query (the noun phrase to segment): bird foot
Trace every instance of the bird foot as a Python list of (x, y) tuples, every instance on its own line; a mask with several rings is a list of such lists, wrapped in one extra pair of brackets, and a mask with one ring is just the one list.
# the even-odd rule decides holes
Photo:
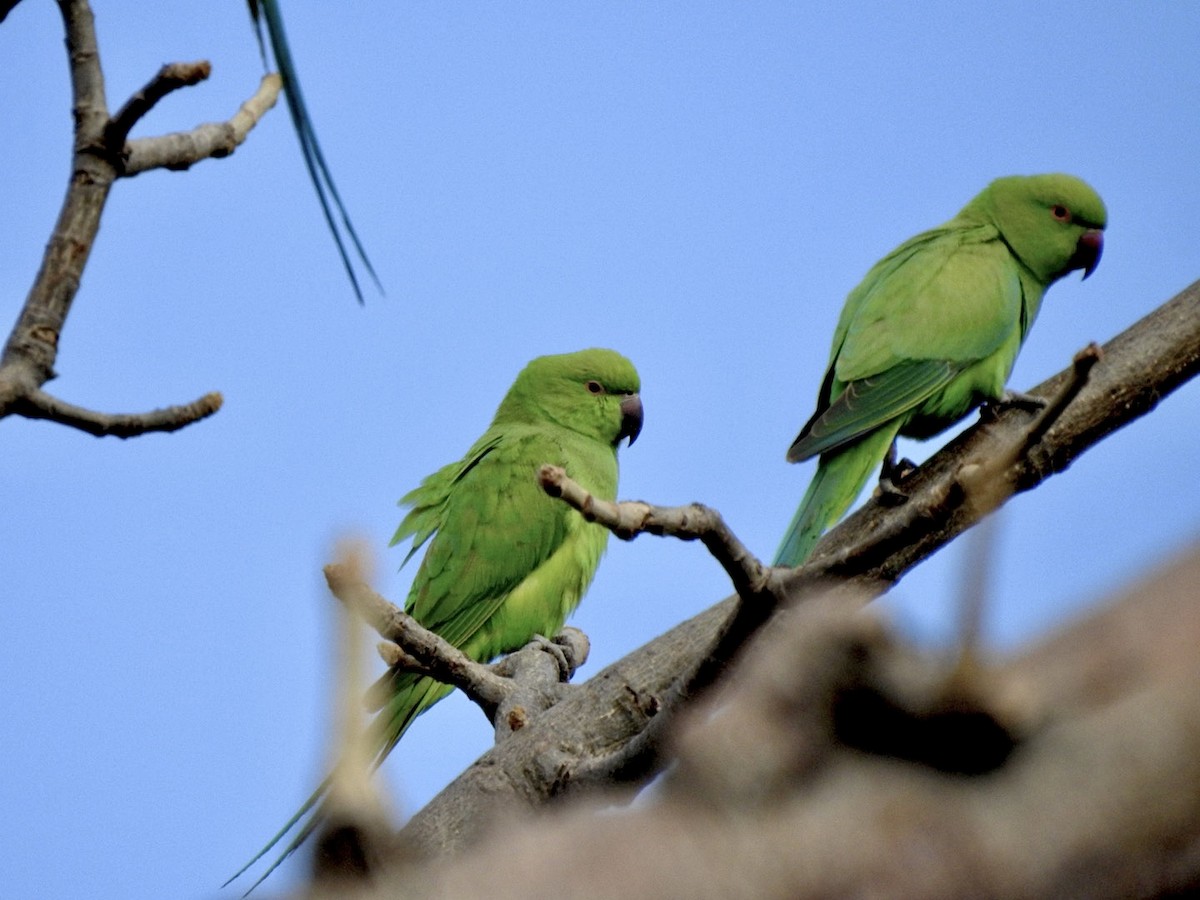
[(882, 505), (891, 507), (903, 505), (909, 498), (908, 493), (898, 487), (889, 475), (881, 474), (875, 494), (878, 500)]
[(894, 443), (883, 461), (878, 485), (877, 496), (882, 504), (888, 506), (899, 506), (908, 500), (908, 494), (899, 485), (909, 478), (917, 468), (914, 462), (906, 458), (896, 459)]
[(994, 421), (1005, 409), (1016, 408), (1031, 412), (1037, 412), (1046, 407), (1047, 401), (1043, 398), (1015, 391), (1005, 391), (998, 399), (985, 402), (980, 408), (980, 416), (982, 421), (989, 422)]
[(555, 639), (551, 639), (536, 633), (525, 646), (539, 649), (553, 657), (559, 667), (560, 681), (565, 682), (569, 681), (574, 672), (574, 668), (568, 658), (564, 647)]

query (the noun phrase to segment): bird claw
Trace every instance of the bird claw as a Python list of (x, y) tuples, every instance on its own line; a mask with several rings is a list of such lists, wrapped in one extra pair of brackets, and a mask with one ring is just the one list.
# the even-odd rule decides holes
[[(885, 506), (899, 506), (905, 503), (909, 498), (908, 494), (896, 485), (892, 477), (886, 474), (881, 474), (877, 487), (876, 496), (881, 504)], [(905, 475), (910, 474), (916, 468), (914, 467), (906, 471)]]
[(906, 458), (897, 459), (896, 446), (893, 442), (883, 460), (878, 485), (877, 495), (881, 503), (887, 506), (898, 506), (907, 501), (908, 495), (898, 485), (911, 476), (918, 466), (912, 461)]
[(980, 416), (983, 421), (988, 422), (994, 421), (1004, 409), (1015, 408), (1033, 413), (1038, 412), (1045, 408), (1048, 401), (1043, 398), (1015, 391), (1005, 391), (998, 399), (986, 401), (980, 408)]
[(560, 681), (565, 682), (569, 681), (574, 672), (574, 668), (571, 664), (563, 647), (556, 639), (551, 639), (536, 633), (525, 646), (539, 649), (548, 654), (556, 661), (559, 669)]

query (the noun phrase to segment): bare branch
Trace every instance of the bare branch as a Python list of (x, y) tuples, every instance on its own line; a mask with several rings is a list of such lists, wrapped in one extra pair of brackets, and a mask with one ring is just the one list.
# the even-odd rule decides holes
[[(380, 595), (358, 577), (354, 570), (342, 564), (331, 564), (324, 567), (324, 573), (331, 592), (387, 640), (398, 646), (404, 656), (397, 660), (415, 666), (419, 672), (460, 689), (485, 709), (495, 709), (511, 692), (510, 683), (487, 666), (475, 661), (437, 634), (423, 627), (411, 616)], [(378, 695), (379, 689), (370, 689), (369, 694)]]
[(106, 129), (106, 140), (109, 146), (115, 148), (123, 147), (132, 128), (143, 117), (162, 99), (173, 91), (196, 84), (208, 78), (211, 73), (211, 64), (205, 60), (192, 63), (173, 63), (164, 65), (154, 77), (139, 91), (133, 95), (110, 121)]
[(752, 597), (768, 591), (768, 570), (745, 546), (727, 526), (718, 512), (700, 504), (675, 507), (662, 507), (640, 502), (612, 502), (596, 498), (569, 477), (560, 466), (542, 465), (538, 474), (540, 484), (548, 495), (560, 498), (578, 511), (588, 520), (602, 524), (621, 540), (631, 540), (641, 533), (676, 537), (682, 540), (701, 540), (725, 570), (739, 596)]
[(162, 408), (139, 414), (104, 414), (66, 403), (39, 389), (33, 391), (17, 403), (12, 411), (27, 418), (48, 420), (84, 431), (95, 436), (114, 436), (124, 439), (152, 432), (172, 432), (212, 415), (222, 407), (223, 399), (219, 392), (208, 393), (192, 403)]
[(54, 377), (59, 341), (94, 243), (108, 194), (116, 179), (159, 166), (184, 168), (201, 159), (230, 154), (277, 99), (281, 86), (277, 75), (266, 75), (255, 94), (228, 123), (202, 126), (191, 133), (125, 142), (133, 125), (168, 93), (206, 78), (211, 68), (204, 62), (167, 65), (110, 120), (93, 18), (88, 0), (59, 0), (69, 57), (75, 125), (71, 176), (66, 195), (37, 275), (0, 356), (0, 419), (16, 414), (54, 421), (97, 435), (131, 436), (152, 431), (172, 431), (210, 415), (221, 407), (221, 396), (211, 393), (190, 404), (131, 415), (109, 415), (70, 405), (44, 392), (42, 387)]
[(178, 132), (157, 137), (132, 140), (125, 145), (126, 161), (121, 175), (129, 177), (154, 168), (185, 170), (203, 159), (227, 157), (239, 146), (262, 117), (277, 101), (282, 83), (276, 73), (265, 74), (256, 93), (241, 105), (237, 113), (228, 122), (203, 124), (188, 132)]
[(1030, 427), (1026, 440), (1015, 457), (1018, 459), (1028, 454), (1042, 439), (1050, 428), (1057, 422), (1071, 402), (1075, 399), (1086, 384), (1093, 367), (1103, 358), (1103, 350), (1094, 342), (1076, 353), (1067, 378), (1059, 383), (1058, 389)]

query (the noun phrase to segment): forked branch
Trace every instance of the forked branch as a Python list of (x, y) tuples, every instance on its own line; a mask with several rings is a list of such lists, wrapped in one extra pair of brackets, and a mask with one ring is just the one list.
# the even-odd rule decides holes
[(210, 392), (194, 402), (136, 414), (110, 414), (82, 408), (50, 395), (43, 386), (53, 378), (60, 338), (92, 249), (109, 191), (117, 179), (155, 168), (183, 169), (203, 159), (229, 155), (277, 99), (281, 87), (277, 76), (267, 75), (256, 92), (229, 122), (201, 126), (192, 132), (129, 141), (128, 132), (156, 103), (175, 90), (199, 83), (211, 73), (208, 62), (167, 64), (113, 116), (109, 114), (93, 17), (87, 0), (59, 0), (67, 40), (75, 125), (71, 179), (39, 271), (0, 357), (0, 419), (10, 415), (53, 421), (98, 436), (111, 435), (126, 438), (154, 431), (173, 431), (211, 415), (221, 407), (220, 394)]

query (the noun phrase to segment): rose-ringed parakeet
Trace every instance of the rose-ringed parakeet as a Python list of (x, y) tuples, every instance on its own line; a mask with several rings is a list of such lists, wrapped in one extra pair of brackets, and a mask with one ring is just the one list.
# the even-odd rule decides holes
[(890, 479), (896, 435), (925, 439), (950, 426), (983, 401), (999, 401), (1017, 355), (1049, 285), (1076, 268), (1090, 276), (1100, 258), (1107, 210), (1098, 194), (1082, 180), (1066, 174), (1003, 177), (992, 182), (949, 222), (911, 238), (874, 265), (846, 300), (834, 336), (828, 368), (821, 387), (816, 411), (790, 447), (786, 459), (796, 463), (819, 455), (819, 466), (776, 554), (776, 565), (796, 566), (804, 562), (820, 535), (846, 512), (877, 465), (884, 461), (884, 477)]
[[(541, 464), (557, 465), (597, 498), (615, 499), (618, 478), (617, 445), (626, 437), (631, 445), (641, 431), (642, 415), (638, 374), (628, 359), (608, 349), (590, 349), (572, 353), (539, 357), (523, 368), (501, 403), (490, 426), (461, 460), (437, 470), (400, 501), (411, 508), (394, 535), (393, 544), (412, 537), (412, 549), (405, 560), (429, 543), (406, 600), (406, 610), (420, 622), (478, 661), (486, 661), (520, 648), (537, 635), (554, 636), (578, 604), (595, 573), (609, 532), (543, 491), (536, 477)], [(391, 696), (371, 725), (376, 766), (384, 759), (419, 714), (452, 691), (450, 687), (410, 672), (390, 672)], [(330, 783), (327, 778), (290, 821), (237, 875), (277, 845), (295, 827), (299, 830), (259, 883), (320, 823), (322, 801)]]

